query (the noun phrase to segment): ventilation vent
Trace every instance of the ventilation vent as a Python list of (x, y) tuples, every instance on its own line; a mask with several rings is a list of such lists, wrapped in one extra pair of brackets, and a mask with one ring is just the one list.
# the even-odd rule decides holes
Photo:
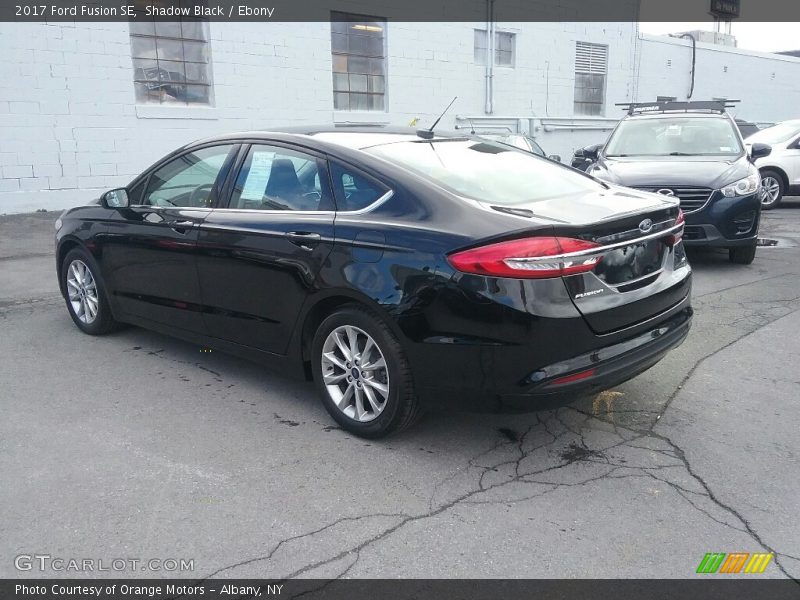
[(776, 75), (774, 71), (773, 73), (772, 71), (770, 79), (774, 80)]
[(667, 67), (671, 67), (672, 66), (672, 62), (671, 59), (668, 59), (666, 65), (667, 63)]
[(727, 65), (723, 67), (723, 72), (728, 72), (728, 67)]
[(608, 47), (605, 45), (582, 42), (576, 42), (576, 55), (575, 70), (577, 73), (596, 74), (607, 74), (608, 52)]

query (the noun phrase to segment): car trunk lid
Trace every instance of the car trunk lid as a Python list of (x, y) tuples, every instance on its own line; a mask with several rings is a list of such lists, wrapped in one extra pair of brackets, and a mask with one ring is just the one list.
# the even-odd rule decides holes
[(681, 301), (688, 292), (689, 282), (685, 272), (675, 273), (675, 253), (683, 250), (675, 248), (676, 234), (680, 235), (683, 226), (678, 223), (679, 210), (678, 199), (611, 186), (607, 192), (550, 201), (539, 201), (513, 207), (530, 211), (532, 218), (551, 221), (553, 234), (558, 238), (580, 240), (598, 245), (571, 260), (594, 260), (590, 257), (601, 257), (590, 271), (562, 276), (572, 302), (595, 333), (604, 334), (630, 327), (664, 312)]

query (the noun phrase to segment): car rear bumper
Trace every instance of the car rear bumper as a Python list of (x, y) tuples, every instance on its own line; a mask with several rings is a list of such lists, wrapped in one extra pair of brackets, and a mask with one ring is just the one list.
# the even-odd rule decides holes
[(548, 409), (562, 405), (620, 384), (647, 370), (661, 360), (667, 352), (681, 344), (690, 330), (693, 312), (686, 299), (686, 306), (667, 320), (627, 340), (547, 366), (531, 373), (523, 383), (524, 389), (515, 394), (504, 394), (499, 396), (501, 410), (519, 411)]
[[(641, 323), (636, 324), (625, 330), (599, 335), (591, 332), (581, 317), (570, 319), (540, 319), (535, 344), (491, 344), (453, 343), (422, 344), (428, 349), (423, 360), (415, 360), (414, 369), (418, 395), (424, 404), (430, 408), (480, 412), (528, 412), (553, 408), (617, 385), (634, 377), (654, 365), (669, 351), (682, 343), (690, 329), (692, 318), (691, 298), (689, 293), (677, 304)], [(555, 349), (561, 355), (552, 362), (543, 359)], [(525, 324), (515, 323), (516, 328), (526, 330)]]

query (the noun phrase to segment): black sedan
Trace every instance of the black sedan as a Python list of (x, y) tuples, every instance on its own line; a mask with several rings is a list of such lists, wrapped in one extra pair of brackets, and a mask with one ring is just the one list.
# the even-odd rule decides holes
[(327, 410), (342, 427), (364, 437), (378, 437), (408, 426), (427, 407), (494, 410), (535, 410), (554, 406), (623, 382), (653, 365), (689, 333), (691, 272), (681, 242), (683, 219), (677, 199), (613, 186), (510, 146), (468, 136), (394, 130), (321, 128), (279, 133), (256, 132), (221, 136), (189, 144), (157, 162), (124, 188), (107, 192), (95, 203), (66, 211), (57, 222), (57, 267), (60, 287), (72, 320), (85, 334), (104, 334), (127, 322), (255, 360), (315, 381)]

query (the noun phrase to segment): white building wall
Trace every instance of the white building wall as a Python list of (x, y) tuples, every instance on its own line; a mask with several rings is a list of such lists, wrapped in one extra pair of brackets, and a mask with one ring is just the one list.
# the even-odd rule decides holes
[(98, 191), (127, 183), (132, 177), (161, 156), (184, 143), (219, 132), (258, 128), (285, 121), (330, 121), (332, 111), (330, 31), (327, 23), (297, 23), (290, 26), (275, 24), (211, 24), (211, 48), (216, 106), (208, 109), (135, 104), (128, 23), (2, 23), (0, 29), (0, 139), (0, 213), (65, 207), (96, 197)]
[[(707, 100), (715, 97), (741, 100), (740, 104), (730, 112), (738, 117), (755, 122), (773, 122), (800, 117), (800, 58), (776, 54), (747, 51), (731, 47), (697, 43), (694, 100)], [(687, 39), (643, 35), (638, 84), (639, 98), (643, 101), (654, 99), (657, 95), (674, 96), (679, 100), (687, 100), (691, 79), (692, 42)]]
[[(485, 29), (485, 23), (389, 23), (387, 27), (387, 113), (341, 113), (333, 111), (329, 23), (214, 23), (210, 25), (215, 106), (204, 108), (135, 104), (128, 27), (127, 23), (0, 23), (0, 202), (0, 213), (63, 208), (96, 197), (101, 190), (125, 184), (144, 168), (179, 145), (216, 133), (304, 123), (369, 120), (405, 125), (418, 116), (420, 126), (430, 124), (455, 95), (459, 99), (441, 125), (451, 129), (458, 116), (484, 116), (485, 68), (474, 63), (474, 28)], [(519, 118), (536, 119), (522, 122), (550, 153), (559, 153), (568, 161), (573, 149), (604, 140), (620, 112), (613, 104), (638, 98), (645, 101), (660, 95), (686, 96), (691, 49), (689, 41), (637, 36), (635, 23), (497, 23), (497, 30), (516, 32), (515, 67), (494, 67), (494, 117), (514, 117), (503, 122), (519, 128)], [(695, 100), (719, 96), (742, 98), (741, 116), (752, 120), (775, 121), (792, 116), (799, 99), (800, 59), (698, 45)], [(575, 41), (609, 44), (609, 63), (605, 119), (572, 119)]]

